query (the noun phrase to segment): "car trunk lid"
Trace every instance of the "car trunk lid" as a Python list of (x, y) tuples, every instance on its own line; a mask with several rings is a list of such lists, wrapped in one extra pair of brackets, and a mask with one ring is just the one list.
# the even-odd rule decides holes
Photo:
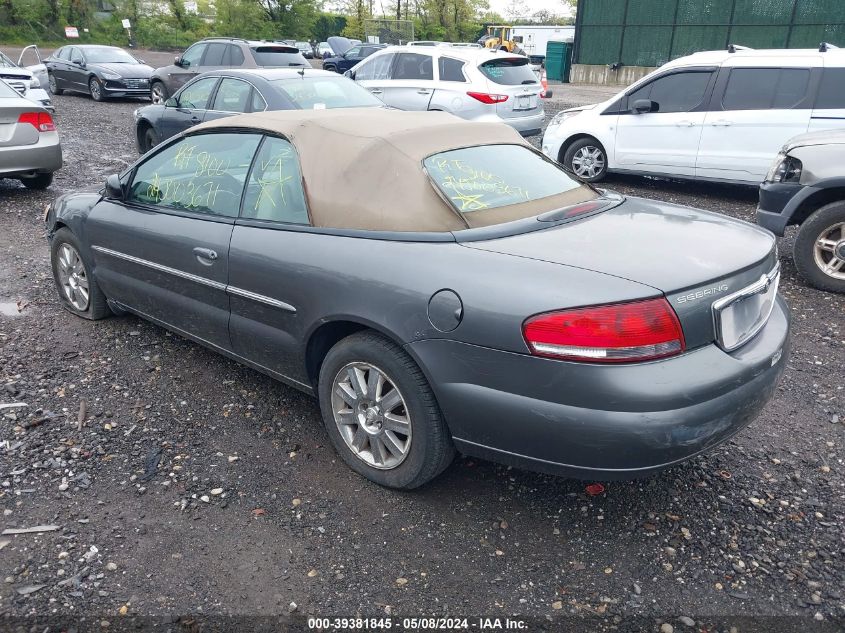
[(45, 111), (26, 99), (11, 97), (13, 98), (0, 98), (0, 147), (22, 146), (36, 144), (39, 139), (39, 131), (32, 125), (28, 123), (18, 123), (19, 116), (26, 112), (41, 112)]
[(712, 342), (715, 336), (712, 303), (757, 281), (778, 266), (773, 236), (755, 226), (723, 216), (689, 208), (642, 199), (629, 199), (622, 204), (584, 219), (544, 230), (485, 241), (463, 243), (469, 247), (605, 273), (652, 287), (656, 296), (663, 293), (675, 310), (684, 328), (688, 348)]

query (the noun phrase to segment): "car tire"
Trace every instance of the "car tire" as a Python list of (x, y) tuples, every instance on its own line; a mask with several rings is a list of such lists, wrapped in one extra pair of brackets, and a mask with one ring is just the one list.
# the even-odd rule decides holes
[(323, 69), (326, 71), (333, 72), (337, 73), (338, 72), (337, 68), (333, 65), (329, 64), (330, 65), (324, 65)]
[(323, 421), (334, 448), (349, 467), (362, 476), (382, 486), (405, 490), (417, 488), (440, 474), (453, 460), (455, 452), (451, 437), (432, 391), (423, 373), (410, 356), (398, 345), (374, 332), (368, 331), (354, 334), (338, 342), (328, 353), (320, 369), (318, 393)]
[[(82, 254), (78, 239), (67, 227), (61, 227), (53, 236), (51, 242), (51, 265), (54, 279), (60, 300), (65, 308), (77, 316), (91, 320), (99, 320), (111, 314), (107, 301), (91, 273), (92, 267)], [(87, 297), (85, 290), (85, 284), (87, 284)]]
[(22, 183), (27, 189), (34, 190), (45, 190), (53, 183), (53, 173), (40, 173), (33, 176), (25, 177), (21, 177), (20, 179)]
[(89, 91), (90, 95), (94, 101), (100, 102), (105, 100), (102, 83), (100, 81), (97, 77), (91, 77), (89, 80)]
[(603, 179), (607, 172), (607, 154), (600, 142), (591, 136), (574, 141), (567, 149), (564, 154), (563, 165), (581, 179), (587, 182), (597, 182)]
[(799, 275), (808, 283), (822, 290), (845, 293), (845, 201), (837, 201), (821, 207), (802, 223), (795, 241), (793, 256)]
[(142, 153), (143, 154), (147, 153), (161, 142), (160, 137), (152, 126), (148, 124), (143, 127), (140, 134)]
[(58, 88), (57, 81), (53, 73), (48, 73), (48, 85), (50, 92), (55, 95), (63, 95), (64, 90)]
[(159, 81), (153, 81), (150, 89), (151, 99), (152, 104), (164, 104), (167, 99), (168, 99), (169, 95), (167, 88), (163, 82)]

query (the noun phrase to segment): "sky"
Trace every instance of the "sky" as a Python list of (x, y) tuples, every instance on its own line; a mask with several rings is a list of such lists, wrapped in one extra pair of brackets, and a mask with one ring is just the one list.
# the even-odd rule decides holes
[[(570, 12), (565, 8), (563, 0), (523, 0), (521, 4), (525, 7), (527, 15), (542, 10), (547, 10), (556, 14), (565, 15)], [(491, 10), (495, 11), (502, 15), (507, 16), (514, 0), (488, 0)]]

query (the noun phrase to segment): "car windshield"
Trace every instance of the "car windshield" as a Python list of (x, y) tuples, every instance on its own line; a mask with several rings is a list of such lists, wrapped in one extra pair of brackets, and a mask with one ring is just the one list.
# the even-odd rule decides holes
[(0, 53), (0, 67), (7, 68), (17, 68), (17, 64), (14, 63), (11, 59), (1, 52)]
[(302, 56), (299, 50), (293, 47), (287, 47), (260, 46), (252, 48), (253, 54), (257, 65), (261, 67), (301, 67), (309, 66), (307, 62)]
[(504, 85), (538, 84), (537, 76), (530, 67), (528, 58), (505, 58), (491, 60), (481, 64), (479, 68), (484, 75), (491, 81), (497, 84)]
[(7, 85), (4, 81), (0, 80), (0, 98), (15, 98), (20, 96), (16, 91)]
[(344, 77), (321, 76), (311, 77), (307, 77), (281, 80), (275, 80), (270, 82), (275, 88), (294, 103), (299, 109), (326, 109), (360, 107), (373, 107), (384, 106), (384, 103), (356, 83)]
[(83, 49), (87, 63), (114, 63), (137, 64), (138, 62), (134, 57), (122, 50), (117, 48), (103, 47), (96, 47)]
[[(458, 211), (464, 214), (524, 203), (560, 195), (572, 190), (585, 187), (557, 166), (526, 147), (518, 145), (488, 145), (463, 148), (435, 154), (425, 159), (424, 164), (428, 173), (442, 193)], [(527, 210), (525, 217), (536, 215), (540, 212), (554, 210), (548, 208)]]

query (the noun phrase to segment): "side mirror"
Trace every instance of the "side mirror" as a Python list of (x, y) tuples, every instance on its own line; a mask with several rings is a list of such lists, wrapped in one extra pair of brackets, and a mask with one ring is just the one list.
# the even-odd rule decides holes
[(183, 61), (181, 57), (182, 56), (176, 56), (174, 59), (174, 65), (178, 66), (179, 67), (183, 67)]
[(348, 78), (354, 79), (355, 75), (354, 74), (351, 70), (348, 70), (344, 72), (344, 76)]
[(643, 99), (638, 99), (633, 102), (632, 109), (633, 112), (638, 114), (654, 112), (659, 112), (659, 104), (651, 100)]
[(75, 59), (77, 60), (72, 60), (72, 63), (80, 67), (84, 68), (86, 64), (85, 63), (83, 60)]
[(124, 193), (122, 184), (117, 174), (113, 174), (109, 176), (108, 175), (105, 186), (105, 197), (110, 199), (121, 200), (124, 198)]
[(178, 100), (175, 96), (167, 99), (164, 103), (165, 107), (178, 107)]

